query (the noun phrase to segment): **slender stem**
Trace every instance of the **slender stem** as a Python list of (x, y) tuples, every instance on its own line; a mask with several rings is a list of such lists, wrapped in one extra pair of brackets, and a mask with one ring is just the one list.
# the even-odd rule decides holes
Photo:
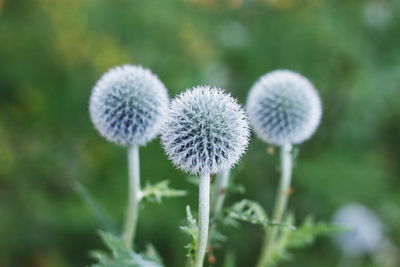
[(209, 232), (208, 237), (209, 238), (208, 243), (208, 244), (212, 243), (210, 239), (212, 236), (217, 227), (217, 221), (221, 215), (226, 194), (229, 183), (230, 173), (230, 169), (224, 171), (219, 173), (216, 175), (214, 184), (213, 188), (213, 192), (211, 198), (211, 219)]
[(133, 145), (128, 148), (128, 159), (129, 181), (129, 187), (128, 204), (126, 216), (125, 226), (124, 230), (123, 237), (124, 242), (128, 248), (132, 249), (132, 244), (135, 237), (137, 221), (138, 219), (138, 205), (140, 201), (140, 172), (139, 155), (139, 151), (138, 146)]
[[(291, 144), (286, 144), (281, 147), (281, 177), (279, 187), (274, 205), (273, 214), (272, 220), (276, 222), (281, 222), (286, 208), (289, 196), (290, 185), (292, 173), (293, 161), (291, 152), (292, 148)], [(257, 267), (264, 267), (268, 265), (268, 261), (273, 248), (274, 242), (280, 229), (276, 226), (265, 227), (266, 236), (263, 247), (261, 251), (261, 256), (258, 262)]]
[(215, 218), (219, 216), (222, 209), (225, 198), (230, 176), (230, 169), (229, 169), (217, 174), (217, 175), (213, 192), (212, 207), (212, 214), (213, 218)]
[[(217, 226), (217, 220), (221, 214), (229, 182), (230, 174), (230, 169), (228, 169), (216, 175), (211, 201), (211, 220), (209, 234), (209, 238), (211, 237)], [(209, 242), (210, 244), (210, 239)]]
[(199, 183), (199, 210), (197, 247), (194, 266), (197, 267), (202, 267), (207, 246), (209, 225), (210, 201), (210, 174), (201, 174), (199, 178), (200, 178)]

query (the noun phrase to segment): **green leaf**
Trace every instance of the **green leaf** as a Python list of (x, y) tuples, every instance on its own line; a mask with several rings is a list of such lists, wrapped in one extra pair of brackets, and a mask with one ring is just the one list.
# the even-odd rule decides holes
[(166, 180), (157, 183), (153, 185), (149, 184), (146, 185), (142, 191), (142, 198), (152, 202), (161, 202), (162, 198), (167, 197), (177, 197), (186, 195), (186, 191), (173, 189), (169, 187), (169, 182), (170, 181)]
[(196, 176), (190, 175), (186, 177), (187, 182), (189, 182), (191, 184), (196, 186), (197, 188), (199, 185), (199, 178)]
[(86, 205), (88, 207), (89, 211), (93, 214), (101, 228), (106, 230), (110, 232), (116, 233), (117, 229), (115, 225), (115, 223), (108, 215), (101, 206), (96, 200), (85, 186), (79, 182), (75, 182), (73, 185), (73, 189)]
[(304, 247), (313, 243), (317, 237), (325, 235), (329, 235), (338, 233), (342, 231), (343, 229), (337, 226), (334, 226), (324, 222), (315, 222), (314, 218), (310, 216), (305, 219), (303, 223), (297, 230), (292, 232), (289, 237), (288, 244), (289, 248), (297, 248)]
[[(316, 222), (312, 217), (308, 217), (303, 221), (302, 225), (293, 230), (282, 228), (280, 231), (278, 239), (274, 243), (269, 261), (269, 266), (275, 266), (279, 261), (291, 259), (290, 249), (302, 248), (310, 245), (314, 242), (316, 238), (320, 236), (334, 234), (343, 230), (339, 227), (335, 226), (322, 222)], [(294, 225), (295, 221), (294, 216), (290, 214), (285, 218), (286, 224)]]
[(245, 193), (246, 191), (246, 190), (243, 184), (237, 184), (231, 183), (229, 186), (228, 191), (232, 193), (241, 194), (241, 195)]
[(255, 224), (266, 226), (276, 226), (287, 227), (291, 229), (295, 229), (293, 225), (285, 223), (275, 222), (269, 220), (265, 211), (261, 205), (254, 201), (245, 199), (239, 202), (235, 203), (232, 207), (228, 209), (228, 220), (225, 220), (226, 223), (236, 226), (238, 221), (242, 221), (250, 223)]
[(158, 263), (162, 265), (164, 265), (161, 257), (155, 248), (152, 244), (147, 244), (145, 254), (147, 259)]
[(134, 252), (127, 248), (124, 243), (122, 239), (111, 234), (106, 232), (100, 232), (101, 237), (103, 241), (106, 246), (111, 252), (111, 254), (101, 251), (92, 251), (91, 256), (98, 262), (94, 264), (93, 263), (92, 267), (161, 267), (163, 266), (160, 262), (154, 261), (140, 254)]
[(188, 251), (186, 256), (190, 259), (194, 259), (195, 253), (197, 246), (198, 227), (196, 221), (192, 215), (191, 211), (189, 206), (186, 207), (187, 221), (187, 225), (185, 226), (181, 226), (180, 229), (191, 238), (189, 242), (185, 247)]
[[(226, 242), (228, 238), (217, 229), (215, 225), (214, 225), (211, 232), (210, 230), (209, 242), (213, 249), (214, 248), (219, 248), (221, 247), (221, 243)], [(211, 230), (211, 228), (209, 229)]]
[(227, 267), (236, 267), (236, 260), (235, 255), (232, 251), (228, 251), (226, 254), (224, 261), (224, 265), (222, 266)]

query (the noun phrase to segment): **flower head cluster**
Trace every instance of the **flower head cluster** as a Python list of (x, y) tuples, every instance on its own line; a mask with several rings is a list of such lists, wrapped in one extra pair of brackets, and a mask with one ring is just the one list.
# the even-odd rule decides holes
[(268, 73), (263, 76), (253, 85), (248, 96), (246, 107), (250, 122), (255, 132), (263, 141), (277, 145), (301, 143), (312, 136), (319, 124), (322, 113), (321, 103), (318, 93), (308, 79), (294, 72), (286, 70), (279, 70)]
[(249, 138), (249, 128), (244, 112), (236, 100), (219, 89), (206, 86), (200, 86), (189, 90), (181, 94), (175, 99), (171, 103), (169, 115), (161, 136), (162, 143), (167, 155), (178, 168), (193, 174), (208, 173), (215, 173), (229, 168), (236, 163), (244, 152), (248, 144)]
[(121, 145), (142, 145), (155, 138), (160, 131), (167, 113), (169, 100), (166, 88), (156, 75), (147, 69), (137, 66), (126, 65), (118, 67), (112, 68), (102, 76), (94, 86), (90, 100), (89, 108), (92, 121), (95, 126), (102, 136), (111, 141)]

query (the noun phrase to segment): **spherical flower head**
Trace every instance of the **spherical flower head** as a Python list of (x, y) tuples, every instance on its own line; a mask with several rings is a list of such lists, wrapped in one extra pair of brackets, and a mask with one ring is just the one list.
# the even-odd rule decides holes
[(344, 206), (338, 210), (333, 219), (333, 224), (343, 227), (345, 231), (334, 236), (334, 240), (340, 249), (346, 254), (350, 256), (359, 256), (368, 253), (370, 253), (378, 249), (384, 239), (383, 234), (383, 227), (378, 217), (371, 211), (363, 205), (355, 203), (351, 203)]
[(311, 137), (320, 123), (322, 112), (321, 102), (318, 93), (308, 79), (294, 72), (286, 70), (279, 70), (268, 73), (263, 76), (253, 85), (248, 96), (246, 108), (250, 123), (259, 138), (268, 143), (276, 145), (291, 144), (296, 144), (301, 143)]
[(186, 91), (173, 100), (170, 106), (169, 114), (162, 132), (161, 138), (163, 146), (167, 155), (176, 166), (184, 171), (194, 174), (210, 173), (213, 174), (231, 168), (240, 158), (247, 147), (249, 139), (249, 128), (244, 111), (234, 98), (226, 94), (220, 89), (207, 86), (198, 86)]
[(169, 100), (166, 88), (156, 75), (149, 70), (139, 66), (123, 65), (109, 70), (99, 79), (93, 89), (90, 99), (89, 109), (91, 118), (94, 125), (101, 135), (110, 141), (124, 146), (133, 145), (143, 145), (157, 136), (161, 129), (167, 113)]

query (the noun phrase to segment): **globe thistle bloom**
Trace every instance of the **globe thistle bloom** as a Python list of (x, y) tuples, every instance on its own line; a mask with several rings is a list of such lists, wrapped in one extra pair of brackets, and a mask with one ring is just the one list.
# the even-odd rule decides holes
[(394, 10), (389, 1), (370, 1), (365, 4), (363, 11), (363, 17), (365, 25), (373, 30), (385, 30), (392, 20), (394, 16)]
[(247, 146), (249, 137), (249, 130), (247, 121), (244, 112), (238, 103), (231, 96), (226, 94), (220, 89), (207, 86), (197, 86), (181, 94), (171, 102), (169, 116), (166, 121), (161, 137), (162, 143), (167, 155), (177, 167), (187, 172), (195, 174), (208, 173), (215, 173), (232, 167), (239, 159), (244, 152)]
[(101, 135), (110, 141), (124, 146), (133, 145), (143, 145), (157, 136), (161, 129), (168, 109), (168, 96), (166, 88), (156, 75), (149, 70), (139, 66), (123, 65), (111, 69), (104, 74), (97, 82), (93, 89), (90, 99), (89, 109), (91, 118), (94, 125)]
[(286, 70), (279, 70), (268, 73), (263, 76), (253, 85), (248, 96), (246, 108), (250, 123), (254, 129), (259, 138), (268, 143), (276, 145), (293, 144), (301, 143), (311, 137), (319, 124), (322, 113), (321, 103), (318, 93), (308, 79), (294, 72)]
[(333, 223), (346, 229), (346, 231), (334, 236), (334, 240), (343, 253), (350, 256), (360, 256), (364, 254), (374, 252), (381, 246), (384, 239), (383, 232), (383, 227), (378, 217), (370, 210), (361, 204), (353, 203), (344, 206), (337, 211), (333, 219)]

